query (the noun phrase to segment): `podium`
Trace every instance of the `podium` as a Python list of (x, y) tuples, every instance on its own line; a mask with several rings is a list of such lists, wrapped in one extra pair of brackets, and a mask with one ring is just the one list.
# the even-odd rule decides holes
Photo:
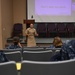
[(28, 28), (32, 22), (33, 25), (35, 22), (34, 18), (33, 20), (29, 19), (28, 20), (24, 20), (24, 24), (26, 24), (26, 28)]

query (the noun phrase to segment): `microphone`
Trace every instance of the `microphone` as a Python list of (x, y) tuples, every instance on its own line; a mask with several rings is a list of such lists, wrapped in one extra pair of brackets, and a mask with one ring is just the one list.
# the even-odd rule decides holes
[(33, 18), (33, 15), (30, 17)]

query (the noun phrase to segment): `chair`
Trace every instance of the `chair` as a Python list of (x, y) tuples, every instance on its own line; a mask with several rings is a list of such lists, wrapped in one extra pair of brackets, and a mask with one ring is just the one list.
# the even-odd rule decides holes
[(74, 35), (75, 28), (74, 23), (68, 23), (66, 24), (68, 32), (68, 37), (73, 37)]
[(21, 23), (18, 23), (14, 24), (12, 33), (12, 37), (16, 36), (20, 36), (18, 37), (23, 36), (23, 30), (22, 32), (23, 28), (23, 27)]
[(16, 68), (16, 63), (13, 61), (8, 62), (0, 63), (0, 75), (18, 75), (18, 72)]
[(65, 24), (63, 23), (57, 23), (57, 26), (58, 36), (62, 37), (66, 37), (67, 33), (67, 29)]
[(3, 50), (3, 51), (8, 59), (8, 60), (13, 61), (20, 62), (22, 58), (22, 54), (21, 51), (23, 50), (19, 49), (21, 50), (10, 49), (8, 50)]
[(52, 57), (56, 54), (60, 52), (61, 48), (51, 48), (47, 47), (46, 50), (46, 51), (51, 50), (52, 50)]
[(75, 59), (71, 59), (73, 60), (60, 61), (54, 62), (44, 62), (30, 61), (22, 61), (21, 75), (75, 75)]
[(56, 54), (60, 52), (60, 50), (56, 50), (55, 52)]
[(50, 51), (23, 51), (23, 60), (27, 60), (36, 61), (50, 61), (50, 57), (52, 57), (52, 50), (48, 50)]
[(23, 47), (23, 51), (45, 51), (45, 48), (43, 47)]
[(55, 37), (57, 35), (57, 31), (55, 23), (48, 23), (47, 25), (48, 37)]
[(37, 26), (37, 32), (39, 35), (39, 37), (46, 37), (47, 31), (47, 29), (45, 23), (38, 23)]

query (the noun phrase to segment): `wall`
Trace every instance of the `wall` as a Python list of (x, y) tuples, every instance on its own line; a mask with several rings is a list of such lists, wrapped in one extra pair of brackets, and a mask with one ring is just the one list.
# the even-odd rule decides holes
[(2, 22), (1, 17), (2, 19), (1, 12), (1, 0), (0, 1), (0, 49), (4, 48), (3, 47), (2, 38), (2, 25), (1, 22), (2, 24), (1, 20)]
[(26, 0), (13, 0), (13, 19), (14, 23), (22, 23), (23, 25), (23, 36), (25, 33), (26, 26), (27, 25), (23, 24), (23, 20), (26, 19)]
[(6, 42), (7, 38), (11, 36), (13, 25), (15, 23), (22, 23), (23, 25), (23, 34), (25, 34), (24, 31), (25, 33), (26, 26), (27, 25), (23, 24), (23, 20), (26, 19), (26, 0), (0, 0), (0, 49), (5, 47)]
[(1, 22), (2, 28), (2, 36), (3, 48), (5, 47), (6, 42), (7, 38), (11, 36), (12, 29), (13, 25), (13, 1), (11, 0), (1, 0), (1, 14), (2, 18), (1, 16), (2, 24)]

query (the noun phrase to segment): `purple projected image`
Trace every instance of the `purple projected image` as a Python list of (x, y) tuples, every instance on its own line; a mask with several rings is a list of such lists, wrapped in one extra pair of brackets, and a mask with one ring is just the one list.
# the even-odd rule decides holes
[(72, 0), (35, 0), (35, 14), (38, 15), (46, 15), (59, 16), (64, 16), (62, 15), (68, 16), (69, 15), (70, 16), (72, 11), (71, 7), (72, 9)]
[(72, 10), (75, 11), (75, 2), (73, 2), (72, 5)]

